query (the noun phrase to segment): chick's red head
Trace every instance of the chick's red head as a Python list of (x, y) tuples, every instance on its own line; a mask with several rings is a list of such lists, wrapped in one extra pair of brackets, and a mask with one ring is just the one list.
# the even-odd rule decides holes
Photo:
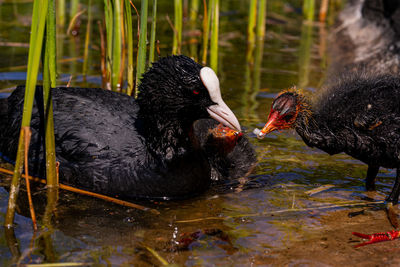
[(300, 109), (300, 106), (298, 102), (298, 94), (291, 92), (284, 92), (277, 96), (274, 100), (272, 104), (268, 120), (261, 132), (265, 135), (273, 131), (285, 129), (292, 128), (295, 122)]

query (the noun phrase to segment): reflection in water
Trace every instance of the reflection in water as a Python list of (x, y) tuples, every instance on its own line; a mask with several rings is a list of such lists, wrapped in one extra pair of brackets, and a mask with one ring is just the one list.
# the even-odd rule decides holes
[(4, 230), (4, 234), (7, 245), (12, 256), (11, 261), (11, 263), (16, 264), (19, 259), (21, 255), (19, 244), (14, 232), (14, 228), (10, 228), (4, 227), (3, 230)]
[(301, 27), (301, 37), (299, 51), (299, 80), (298, 84), (300, 88), (304, 88), (309, 85), (310, 66), (311, 56), (311, 51), (313, 38), (312, 37), (313, 29), (312, 25), (308, 22), (303, 22), (302, 26)]

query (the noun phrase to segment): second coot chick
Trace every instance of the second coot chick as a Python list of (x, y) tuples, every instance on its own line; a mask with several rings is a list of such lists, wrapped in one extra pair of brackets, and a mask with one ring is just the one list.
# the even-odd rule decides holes
[[(57, 88), (53, 89), (55, 135), (57, 159), (60, 163), (60, 181), (69, 184), (104, 194), (126, 198), (182, 198), (192, 196), (206, 190), (210, 184), (212, 167), (209, 156), (203, 147), (193, 145), (190, 133), (196, 120), (210, 117), (240, 132), (240, 126), (235, 116), (222, 99), (217, 76), (210, 68), (201, 66), (186, 56), (171, 56), (154, 63), (149, 71), (143, 75), (139, 89), (138, 100), (126, 95), (100, 89), (78, 88)], [(24, 87), (18, 87), (8, 99), (7, 123), (1, 126), (1, 137), (0, 150), (6, 158), (15, 159), (24, 99)], [(38, 87), (31, 124), (32, 136), (29, 157), (32, 174), (44, 176), (44, 153), (43, 111), (40, 107), (42, 102), (42, 89)], [(248, 169), (253, 163), (250, 157), (247, 165), (241, 166)], [(243, 162), (247, 162), (247, 155), (241, 155)], [(244, 143), (250, 150), (250, 143)]]
[(263, 129), (259, 134), (259, 138), (272, 131), (290, 128), (294, 128), (308, 146), (318, 148), (332, 155), (343, 152), (367, 164), (368, 168), (366, 183), (367, 190), (373, 190), (375, 185), (375, 179), (380, 167), (391, 168), (397, 168), (396, 180), (387, 201), (394, 204), (398, 204), (400, 189), (400, 78), (392, 75), (384, 75), (373, 77), (368, 77), (364, 75), (354, 75), (348, 77), (327, 89), (318, 97), (313, 102), (306, 98), (299, 90), (291, 90), (283, 92), (274, 99), (267, 122)]
[(227, 177), (245, 177), (251, 172), (257, 161), (257, 157), (254, 149), (250, 142), (242, 133), (225, 126), (212, 119), (203, 119), (196, 121), (193, 125), (193, 129), (191, 137), (195, 146), (204, 150), (212, 168), (212, 176), (213, 180), (221, 180)]

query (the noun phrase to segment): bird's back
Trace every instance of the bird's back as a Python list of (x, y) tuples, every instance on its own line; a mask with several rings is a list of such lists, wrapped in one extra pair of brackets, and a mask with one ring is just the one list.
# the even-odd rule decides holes
[(341, 150), (367, 163), (376, 160), (384, 162), (383, 166), (391, 167), (399, 161), (398, 157), (400, 146), (400, 78), (392, 75), (382, 75), (374, 77), (362, 76), (354, 76), (344, 78), (339, 82), (323, 92), (315, 102), (314, 118), (318, 123), (320, 128), (325, 130), (327, 135), (332, 134), (336, 141), (335, 145)]
[(4, 127), (6, 123), (7, 119), (8, 107), (8, 103), (7, 98), (0, 98), (0, 137), (1, 139), (1, 135), (4, 130)]
[[(114, 176), (119, 180), (113, 184), (119, 188), (123, 178), (127, 180), (128, 171), (121, 166), (129, 167), (130, 172), (139, 172), (149, 159), (149, 154), (146, 147), (144, 137), (140, 134), (141, 121), (137, 119), (138, 107), (133, 98), (121, 94), (94, 88), (54, 88), (53, 93), (55, 134), (57, 159), (60, 163), (60, 181), (105, 193), (113, 193), (112, 180)], [(37, 89), (31, 124), (32, 136), (30, 150), (30, 162), (32, 174), (45, 177), (44, 158), (43, 109), (39, 108), (42, 103), (41, 97), (42, 93), (41, 86)], [(19, 132), (22, 116), (24, 88), (19, 86), (8, 99), (8, 105), (14, 106), (13, 111), (9, 113), (9, 118), (3, 137), (1, 151), (9, 158), (15, 158)]]

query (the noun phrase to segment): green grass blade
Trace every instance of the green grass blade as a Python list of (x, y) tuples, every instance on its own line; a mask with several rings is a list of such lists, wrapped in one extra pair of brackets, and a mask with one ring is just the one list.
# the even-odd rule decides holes
[(111, 78), (112, 64), (111, 57), (112, 53), (113, 27), (113, 3), (109, 0), (104, 0), (105, 15), (106, 37), (106, 44), (107, 48), (106, 59), (106, 67), (107, 79), (106, 88), (110, 90), (111, 90)]
[(202, 57), (202, 63), (204, 66), (207, 62), (208, 47), (209, 39), (209, 35), (211, 19), (211, 4), (209, 3), (208, 7), (207, 5), (207, 1), (205, 0), (203, 0), (204, 11), (203, 22), (203, 47), (202, 52), (203, 50)]
[(173, 45), (173, 49), (172, 54), (180, 54), (181, 52), (182, 31), (182, 0), (174, 0), (174, 32)]
[[(199, 8), (199, 4), (200, 4), (199, 0), (192, 0), (191, 3), (189, 17), (190, 15), (190, 29), (192, 32), (192, 33), (196, 30)], [(197, 48), (198, 42), (197, 37), (192, 37), (190, 43), (190, 57), (192, 57), (196, 62), (198, 57), (197, 52)]]
[(156, 32), (156, 27), (157, 9), (157, 0), (153, 0), (153, 9), (152, 16), (151, 35), (150, 41), (149, 60), (149, 64), (151, 65), (154, 60), (155, 49), (156, 39), (155, 40)]
[(147, 0), (143, 0), (141, 1), (140, 22), (139, 44), (138, 46), (137, 65), (136, 73), (135, 98), (136, 98), (139, 92), (138, 93), (138, 88), (140, 81), (141, 78), (145, 70), (146, 62), (146, 49), (147, 33), (147, 29), (148, 7), (148, 2)]
[(263, 40), (265, 35), (265, 30), (266, 14), (267, 0), (259, 0), (259, 5), (258, 9), (259, 11), (257, 16), (257, 20), (256, 35), (258, 40)]
[(43, 79), (45, 120), (45, 137), (46, 159), (46, 175), (47, 185), (50, 187), (54, 187), (58, 186), (56, 168), (55, 145), (54, 131), (53, 108), (51, 93), (51, 88), (56, 87), (56, 29), (55, 25), (56, 21), (55, 16), (55, 0), (49, 0), (49, 5), (46, 23), (46, 38), (44, 62)]
[(78, 12), (79, 10), (79, 0), (71, 0), (70, 3), (70, 8), (69, 12), (70, 11), (69, 15), (70, 17), (70, 22)]
[[(43, 41), (45, 23), (47, 14), (48, 4), (48, 0), (34, 0), (31, 29), (30, 46), (29, 50), (27, 75), (24, 104), (23, 115), (21, 126), (24, 127), (29, 127), (31, 119), (34, 98), (41, 54)], [(15, 213), (16, 201), (19, 189), (19, 181), (21, 177), (24, 153), (24, 146), (23, 131), (21, 130), (15, 167), (10, 189), (9, 200), (5, 220), (5, 226), (9, 228), (13, 226), (13, 222)]]
[(248, 23), (247, 32), (247, 40), (249, 44), (254, 43), (255, 39), (255, 29), (256, 25), (257, 5), (257, 0), (250, 0), (249, 11)]
[(112, 55), (111, 59), (112, 63), (111, 82), (112, 89), (115, 90), (120, 91), (121, 87), (121, 84), (119, 84), (119, 78), (121, 67), (122, 44), (122, 40), (121, 23), (122, 25), (121, 16), (121, 0), (114, 0), (114, 4), (113, 21), (114, 21), (112, 30), (113, 32), (112, 51)]
[(65, 12), (66, 14), (65, 7), (65, 0), (58, 0), (57, 3), (57, 24), (60, 28), (64, 29), (65, 25)]
[(86, 76), (88, 72), (89, 56), (89, 45), (91, 36), (92, 20), (92, 0), (88, 0), (88, 16), (86, 32), (85, 37), (84, 51), (83, 64), (83, 70), (82, 72), (83, 76)]
[(210, 66), (217, 74), (218, 70), (218, 45), (219, 25), (219, 0), (212, 0), (213, 11), (212, 14), (212, 26), (211, 24), (212, 29), (212, 33), (210, 43)]
[(134, 86), (134, 68), (133, 47), (133, 32), (132, 13), (132, 9), (129, 0), (125, 0), (125, 15), (126, 29), (127, 51), (128, 56), (127, 77), (127, 93), (128, 95), (132, 95), (133, 90)]
[(315, 0), (304, 0), (303, 5), (303, 11), (304, 17), (305, 17), (307, 21), (313, 21), (314, 17), (315, 7)]

